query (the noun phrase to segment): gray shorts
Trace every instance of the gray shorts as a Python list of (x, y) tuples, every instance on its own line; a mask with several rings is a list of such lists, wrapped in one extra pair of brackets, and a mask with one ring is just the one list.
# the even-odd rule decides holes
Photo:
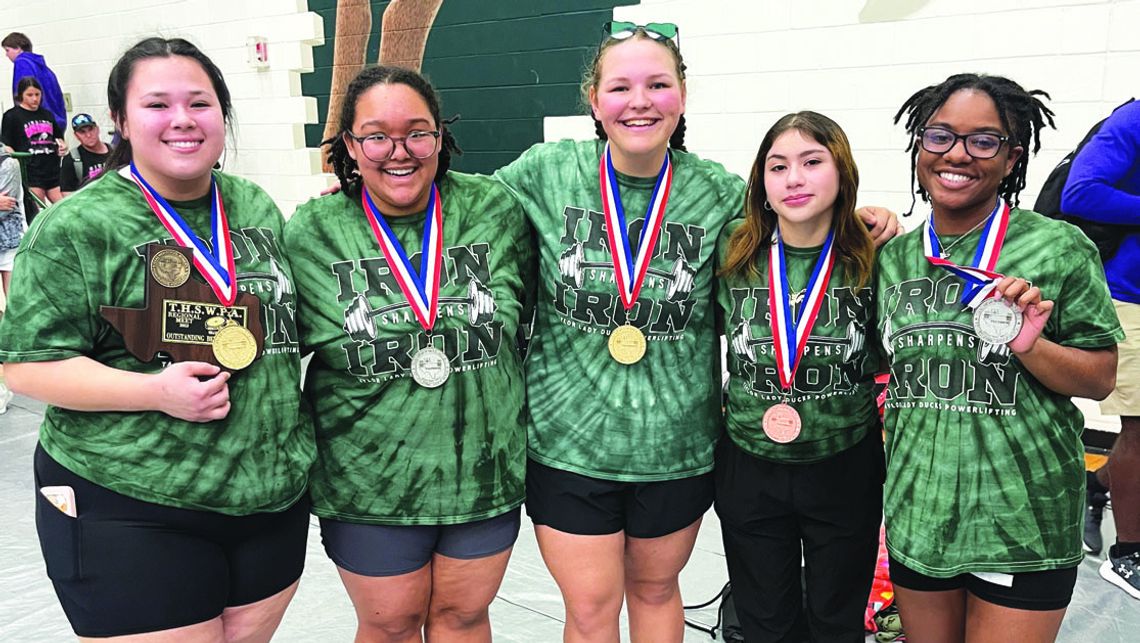
[(504, 514), (473, 522), (451, 525), (377, 525), (353, 523), (324, 518), (320, 518), (322, 541), (328, 556), (339, 567), (356, 574), (375, 577), (396, 576), (412, 572), (428, 564), (435, 553), (452, 558), (470, 560), (497, 554), (512, 547), (520, 531), (520, 509), (516, 508)]

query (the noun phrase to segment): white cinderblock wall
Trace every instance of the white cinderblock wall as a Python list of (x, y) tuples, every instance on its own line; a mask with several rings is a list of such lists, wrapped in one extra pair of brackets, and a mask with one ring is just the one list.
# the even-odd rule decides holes
[[(184, 37), (203, 49), (223, 71), (234, 103), (234, 134), (223, 161), (225, 170), (250, 178), (270, 192), (287, 217), (298, 204), (322, 190), (328, 182), (320, 173), (318, 152), (304, 148), (303, 123), (317, 121), (315, 100), (301, 96), (300, 73), (312, 69), (312, 46), (324, 42), (320, 17), (307, 11), (306, 0), (0, 0), (0, 37), (14, 30), (26, 33), (58, 77), (63, 90), (71, 96), (69, 113), (90, 112), (108, 134), (112, 127), (106, 103), (106, 83), (111, 66), (128, 47), (146, 36)], [(247, 61), (247, 38), (257, 35), (268, 39), (269, 69), (255, 70)], [(0, 102), (5, 110), (12, 105), (7, 95), (13, 68), (6, 60), (0, 60)], [(69, 129), (69, 144), (77, 144)]]
[[(999, 73), (1052, 94), (1059, 129), (1044, 133), (1044, 149), (1030, 164), (1029, 184), (1022, 201), (1030, 205), (1049, 170), (1093, 123), (1126, 98), (1140, 94), (1140, 0), (642, 0), (639, 5), (616, 8), (615, 19), (677, 22), (681, 27), (681, 45), (689, 68), (688, 147), (746, 176), (763, 133), (783, 113), (803, 109), (822, 111), (841, 123), (852, 141), (863, 180), (860, 202), (905, 209), (910, 203), (905, 135), (890, 121), (899, 105), (913, 91), (960, 71)], [(322, 42), (321, 18), (307, 11), (307, 0), (0, 0), (0, 31), (24, 30), (55, 70), (76, 111), (89, 111), (109, 130), (104, 86), (111, 64), (124, 49), (144, 35), (184, 36), (200, 45), (222, 67), (234, 96), (237, 134), (226, 159), (226, 169), (257, 181), (273, 195), (285, 214), (325, 186), (316, 151), (304, 149), (303, 123), (317, 121), (315, 100), (301, 97), (299, 73), (312, 69), (311, 47)], [(587, 118), (547, 118), (546, 139), (593, 135)], [(269, 39), (270, 69), (254, 71), (247, 62), (246, 39), (257, 35)], [(0, 87), (10, 87), (12, 66), (0, 59)]]
[[(1028, 88), (1049, 91), (1058, 129), (1043, 133), (1043, 150), (1030, 162), (1027, 188), (1021, 201), (1031, 207), (1041, 183), (1058, 160), (1079, 141), (1090, 126), (1127, 98), (1140, 95), (1140, 0), (641, 0), (640, 5), (616, 8), (615, 19), (639, 22), (670, 21), (680, 25), (681, 48), (688, 66), (688, 148), (746, 177), (761, 139), (773, 122), (787, 112), (808, 109), (828, 114), (844, 128), (852, 143), (861, 175), (860, 204), (886, 205), (900, 211), (909, 207), (909, 170), (905, 134), (891, 121), (900, 104), (913, 92), (963, 70), (1007, 75)], [(592, 135), (592, 126), (583, 118), (547, 119), (546, 139)], [(882, 21), (860, 21), (863, 12), (896, 15)]]

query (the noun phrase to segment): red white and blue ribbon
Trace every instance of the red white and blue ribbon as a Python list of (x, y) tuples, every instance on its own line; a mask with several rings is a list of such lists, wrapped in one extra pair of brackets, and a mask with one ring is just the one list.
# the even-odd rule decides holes
[(962, 278), (966, 283), (961, 299), (968, 309), (972, 309), (991, 296), (997, 283), (1004, 276), (995, 270), (1004, 242), (1010, 218), (1010, 209), (1007, 203), (999, 197), (996, 205), (982, 231), (981, 238), (971, 263), (965, 266), (957, 264), (941, 256), (941, 244), (934, 230), (933, 223), (933, 214), (926, 220), (923, 238), (925, 256), (931, 264), (941, 267)]
[(804, 353), (809, 336), (821, 309), (835, 262), (834, 251), (834, 227), (829, 233), (806, 286), (804, 299), (799, 309), (799, 316), (793, 318), (783, 245), (778, 227), (773, 233), (769, 254), (769, 309), (778, 371), (782, 388), (789, 391), (793, 386), (795, 372)]
[(670, 193), (673, 173), (671, 162), (667, 152), (652, 192), (635, 254), (631, 248), (626, 220), (608, 142), (599, 162), (600, 184), (603, 208), (619, 294), (625, 309), (630, 310), (635, 304), (649, 266), (660, 231)]
[(142, 176), (133, 162), (119, 173), (137, 184), (151, 209), (172, 237), (183, 247), (192, 248), (194, 264), (224, 306), (233, 306), (237, 295), (233, 249), (222, 198), (215, 177), (211, 175), (211, 220), (212, 224), (210, 244), (214, 251), (204, 243), (174, 209)]
[(362, 189), (363, 208), (381, 249), (397, 282), (422, 327), (430, 331), (437, 319), (443, 249), (443, 222), (442, 205), (437, 186), (432, 183), (425, 216), (420, 267), (418, 274), (413, 268), (411, 262), (398, 239), (372, 201), (366, 189)]

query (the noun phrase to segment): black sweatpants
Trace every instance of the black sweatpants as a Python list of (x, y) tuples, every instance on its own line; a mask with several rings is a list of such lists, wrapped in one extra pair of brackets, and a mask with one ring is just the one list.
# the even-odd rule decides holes
[[(716, 510), (720, 519), (729, 574), (736, 605), (747, 643), (799, 643), (805, 636), (796, 623), (806, 621), (810, 641), (836, 643), (864, 641), (863, 620), (874, 572), (882, 513), (882, 490), (885, 474), (884, 452), (880, 432), (873, 428), (860, 443), (826, 460), (808, 464), (787, 464), (756, 458), (725, 437), (716, 449)], [(801, 576), (801, 552), (806, 586), (806, 615), (801, 613), (805, 604)]]

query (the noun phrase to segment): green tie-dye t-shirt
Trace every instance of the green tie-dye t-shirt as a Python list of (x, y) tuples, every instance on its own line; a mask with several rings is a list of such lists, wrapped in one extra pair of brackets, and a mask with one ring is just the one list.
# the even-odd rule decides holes
[[(791, 395), (785, 399), (777, 369), (769, 317), (768, 252), (766, 246), (755, 262), (759, 276), (733, 275), (719, 278), (717, 296), (728, 341), (728, 367), (730, 376), (726, 413), (728, 434), (739, 447), (758, 457), (782, 462), (803, 463), (820, 461), (855, 445), (879, 421), (872, 390), (875, 371), (879, 364), (879, 351), (874, 333), (874, 303), (870, 285), (857, 289), (845, 283), (842, 264), (837, 263), (796, 373)], [(785, 245), (786, 272), (793, 301), (793, 315), (798, 315), (806, 296), (803, 292), (823, 248), (796, 248)], [(801, 414), (801, 435), (786, 445), (773, 442), (763, 432), (762, 421), (765, 410), (784, 399)], [(718, 254), (722, 261), (728, 252), (728, 240), (740, 221), (727, 225), (718, 244)]]
[[(1084, 480), (1081, 440), (1083, 416), (1070, 399), (1041, 385), (1004, 346), (981, 342), (973, 331), (972, 314), (961, 302), (963, 280), (929, 263), (923, 254), (922, 227), (887, 243), (880, 253), (877, 285), (879, 329), (892, 372), (886, 411), (888, 474), (885, 499), (888, 548), (893, 556), (911, 568), (933, 577), (948, 577), (966, 572), (1026, 572), (1070, 567), (1081, 561), (1080, 533)], [(1075, 227), (1025, 210), (1014, 209), (996, 271), (1028, 280), (1056, 304), (1041, 336), (1064, 346), (1088, 349), (1110, 347), (1123, 338), (1095, 248)], [(956, 257), (973, 256), (981, 231), (971, 233), (954, 248)]]
[[(308, 417), (300, 413), (300, 366), (290, 265), (279, 244), (284, 220), (272, 200), (257, 186), (241, 178), (216, 173), (228, 220), (239, 290), (259, 297), (265, 334), (264, 355), (229, 381), (231, 409), (225, 419), (206, 423), (186, 422), (159, 412), (77, 412), (49, 406), (39, 433), (46, 453), (79, 476), (127, 496), (164, 505), (238, 515), (286, 509), (303, 493), (315, 449)], [(37, 216), (18, 253), (11, 296), (0, 331), (0, 362), (40, 362), (86, 357), (116, 369), (153, 373), (160, 369), (158, 362), (142, 363), (125, 350), (123, 338), (99, 314), (100, 305), (143, 308), (146, 274), (145, 245), (152, 242), (175, 243), (144, 200), (138, 187), (115, 171)], [(207, 240), (212, 226), (208, 197), (191, 202), (171, 204), (201, 239)], [(202, 279), (195, 268), (191, 278)]]
[[(524, 495), (525, 447), (525, 385), (515, 337), (528, 299), (525, 289), (535, 256), (529, 228), (516, 200), (500, 184), (488, 178), (449, 172), (439, 186), (443, 207), (443, 252), (439, 312), (430, 339), (412, 311), (384, 256), (359, 201), (339, 194), (312, 200), (300, 207), (286, 227), (286, 244), (297, 275), (302, 346), (315, 354), (306, 374), (305, 395), (314, 410), (319, 455), (310, 480), (314, 512), (323, 517), (368, 524), (455, 524), (495, 516), (520, 505)], [(447, 354), (453, 372), (439, 388), (423, 388), (411, 378), (412, 355), (429, 343)], [(414, 267), (419, 272), (425, 215), (386, 218)]]
[[(565, 141), (536, 145), (495, 175), (518, 195), (538, 237), (539, 263), (537, 309), (526, 368), (529, 407), (528, 446), (529, 456), (547, 466), (604, 479), (624, 481), (672, 480), (711, 471), (713, 448), (722, 428), (718, 337), (714, 326), (713, 267), (716, 239), (724, 224), (741, 213), (745, 183), (719, 165), (684, 152), (671, 151), (674, 170), (672, 190), (645, 284), (628, 318), (648, 337), (646, 355), (633, 366), (613, 361), (606, 346), (610, 332), (625, 321), (625, 312), (617, 291), (600, 195), (598, 167), (602, 144), (596, 141)], [(655, 180), (617, 176), (631, 245), (636, 245)]]

